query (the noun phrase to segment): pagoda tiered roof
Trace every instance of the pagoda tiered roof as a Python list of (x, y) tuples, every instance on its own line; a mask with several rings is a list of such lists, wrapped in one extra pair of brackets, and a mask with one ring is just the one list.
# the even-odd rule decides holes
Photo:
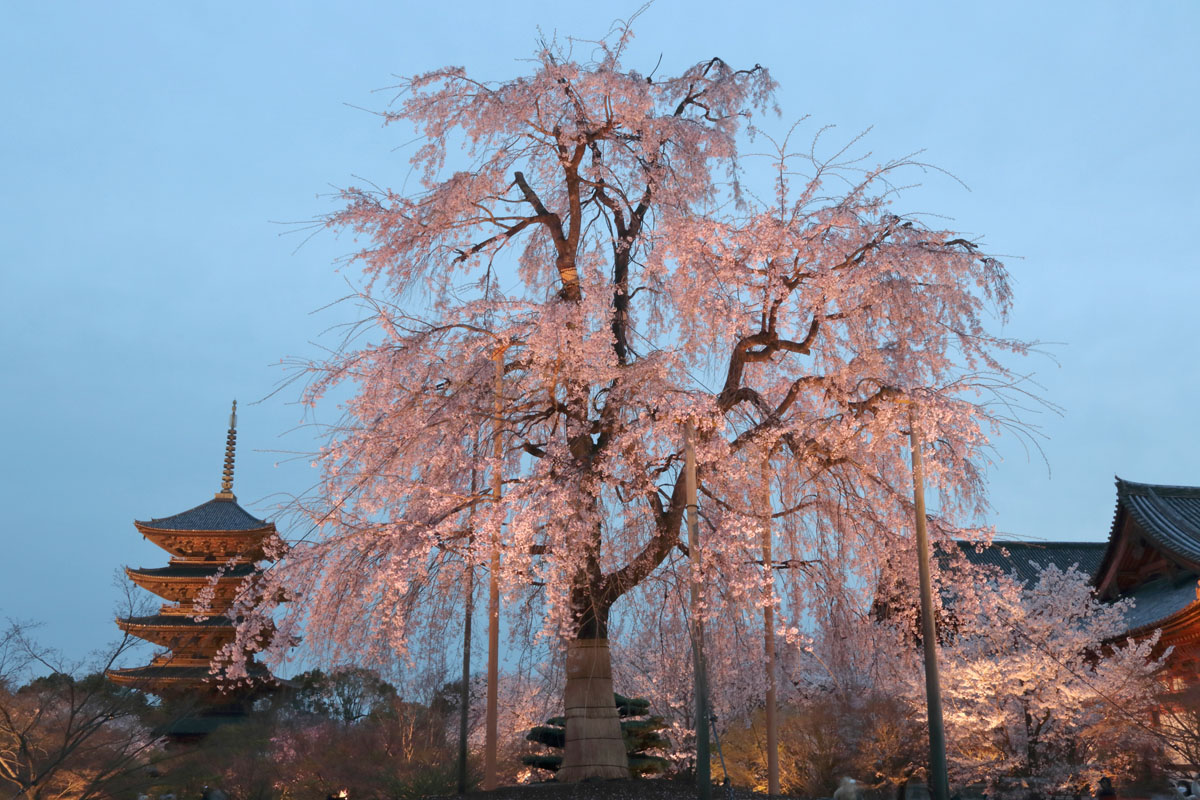
[(274, 524), (254, 517), (238, 504), (232, 492), (223, 489), (213, 499), (178, 514), (134, 523), (138, 530), (148, 539), (171, 554), (173, 565), (196, 565), (210, 562), (239, 561), (249, 563), (265, 558), (264, 545), (276, 532)]
[(126, 568), (126, 573), (131, 576), (160, 579), (192, 579), (199, 578), (210, 579), (219, 574), (222, 579), (242, 579), (258, 571), (252, 563), (242, 563), (227, 565), (221, 562), (214, 562), (210, 564), (185, 563), (173, 564), (159, 568)]
[(119, 625), (123, 628), (139, 628), (143, 629), (154, 628), (187, 630), (201, 628), (214, 628), (229, 627), (233, 621), (223, 615), (204, 617), (155, 614), (147, 616), (130, 617), (119, 619)]
[(137, 637), (177, 652), (184, 648), (205, 650), (209, 659), (216, 655), (216, 651), (235, 638), (235, 629), (233, 621), (222, 615), (198, 618), (182, 614), (158, 614), (153, 616), (133, 617), (116, 620), (119, 628)]
[[(209, 606), (216, 610), (222, 610), (228, 606), (247, 578), (257, 573), (259, 568), (249, 562), (230, 565), (224, 562), (214, 561), (202, 564), (182, 564), (174, 563), (162, 568), (125, 568), (126, 575), (137, 585), (165, 599), (189, 606), (203, 594), (207, 597)], [(184, 613), (174, 610), (167, 613)]]
[(274, 530), (273, 524), (255, 517), (240, 506), (232, 496), (228, 499), (216, 497), (208, 501), (185, 511), (164, 518), (154, 518), (148, 521), (135, 521), (135, 526), (140, 530), (146, 529), (164, 531), (217, 532)]
[[(211, 669), (207, 666), (184, 666), (167, 663), (161, 665), (153, 664), (145, 666), (125, 669), (112, 670), (107, 673), (110, 680), (120, 685), (128, 686), (158, 693), (187, 692), (194, 692), (199, 688), (204, 693), (216, 697), (221, 697), (219, 687), (213, 680)], [(253, 679), (264, 684), (273, 684), (275, 680), (264, 666), (256, 663), (247, 664), (247, 670)]]

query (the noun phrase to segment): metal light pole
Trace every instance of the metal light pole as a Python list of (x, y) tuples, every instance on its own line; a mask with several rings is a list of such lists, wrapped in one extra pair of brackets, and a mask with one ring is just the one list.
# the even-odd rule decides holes
[(923, 478), (923, 465), (915, 414), (910, 410), (910, 437), (916, 536), (918, 549), (921, 604), (921, 614), (930, 751), (929, 789), (933, 800), (949, 800), (946, 747), (937, 657), (937, 646), (930, 572), (930, 553), (927, 533)]
[(701, 618), (700, 552), (699, 548), (696, 464), (694, 448), (694, 429), (690, 421), (685, 425), (685, 486), (689, 557), (692, 563), (691, 585), (690, 589), (694, 678), (696, 742), (696, 768), (695, 775), (699, 799), (711, 800), (712, 794), (709, 740), (708, 690), (705, 658), (703, 648), (703, 624)]

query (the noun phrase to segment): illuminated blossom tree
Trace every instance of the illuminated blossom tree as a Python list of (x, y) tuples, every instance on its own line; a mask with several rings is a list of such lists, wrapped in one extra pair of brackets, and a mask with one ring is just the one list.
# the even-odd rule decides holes
[[(1136, 642), (1115, 639), (1127, 629), (1126, 617), (1132, 602), (1100, 603), (1086, 575), (1073, 568), (1063, 571), (1052, 565), (1042, 571), (1037, 581), (1024, 583), (1009, 575), (983, 574), (976, 580), (957, 580), (947, 598), (954, 631), (941, 651), (950, 765), (960, 783), (989, 782), (992, 793), (1029, 793), (1019, 779), (1033, 779), (1046, 791), (1095, 786), (1100, 777), (1122, 778), (1145, 766), (1144, 757), (1160, 745), (1158, 734), (1150, 728), (1158, 700), (1154, 673), (1163, 666), (1161, 658), (1151, 658), (1158, 636)], [(920, 675), (913, 669), (910, 696), (918, 706)]]
[[(684, 425), (695, 425), (705, 528), (702, 579), (723, 586), (723, 602), (756, 611), (766, 596), (757, 487), (766, 458), (780, 475), (776, 559), (822, 564), (804, 583), (862, 592), (910, 523), (907, 462), (899, 432), (915, 420), (927, 448), (928, 480), (941, 494), (945, 519), (982, 509), (981, 452), (996, 424), (986, 402), (1016, 383), (1000, 359), (1025, 347), (989, 334), (984, 324), (1010, 306), (1006, 272), (971, 241), (891, 211), (895, 176), (909, 161), (867, 165), (842, 153), (793, 155), (784, 136), (775, 159), (738, 160), (756, 118), (771, 107), (774, 84), (763, 67), (737, 68), (713, 57), (670, 77), (640, 73), (620, 64), (631, 34), (621, 25), (605, 42), (544, 43), (524, 77), (493, 84), (448, 67), (403, 81), (388, 121), (413, 126), (421, 143), (411, 158), (419, 189), (349, 188), (327, 224), (362, 243), (352, 259), (366, 275), (360, 298), (370, 317), (327, 361), (312, 365), (309, 403), (342, 386), (352, 394), (318, 459), (324, 479), (317, 496), (299, 504), (314, 528), (268, 576), (296, 598), (273, 641), (280, 649), (302, 633), (310, 646), (369, 657), (414, 653), (429, 629), (457, 619), (465, 569), (487, 565), (493, 543), (502, 554), (498, 576), (507, 602), (537, 602), (546, 633), (567, 644), (565, 780), (625, 774), (623, 747), (607, 681), (609, 617), (618, 601), (652, 576), (669, 581), (663, 562), (678, 557), (685, 490), (680, 474)], [(242, 645), (261, 635), (268, 603), (243, 628)], [(751, 191), (753, 171), (768, 165), (758, 195)], [(502, 479), (502, 498), (495, 502), (488, 481)], [(496, 430), (503, 441), (499, 459), (489, 445)], [(494, 380), (496, 359), (503, 375), (498, 398)]]
[[(987, 783), (989, 795), (1005, 796), (1086, 791), (1103, 776), (1118, 780), (1146, 776), (1147, 766), (1158, 766), (1167, 739), (1154, 721), (1161, 711), (1158, 675), (1164, 665), (1157, 634), (1138, 640), (1123, 638), (1134, 601), (1100, 602), (1087, 573), (1029, 562), (1037, 577), (1026, 581), (995, 566), (969, 563), (956, 545), (942, 553), (939, 603), (939, 657), (951, 780), (960, 785)], [(907, 704), (912, 715), (923, 719), (926, 699), (916, 639), (919, 629), (913, 601), (904, 604), (903, 575), (888, 593), (893, 599), (875, 606), (882, 619), (865, 622), (853, 639), (873, 665), (868, 681), (874, 688)]]

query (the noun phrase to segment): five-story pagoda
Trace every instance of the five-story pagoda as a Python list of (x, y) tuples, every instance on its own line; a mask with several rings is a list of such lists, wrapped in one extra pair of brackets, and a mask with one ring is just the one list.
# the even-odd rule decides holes
[[(118, 684), (134, 686), (166, 698), (190, 700), (213, 710), (234, 711), (248, 693), (223, 691), (211, 672), (212, 661), (221, 649), (234, 640), (235, 622), (227, 614), (243, 582), (260, 571), (259, 563), (265, 560), (264, 548), (277, 538), (275, 524), (255, 518), (238, 504), (232, 490), (236, 439), (236, 400), (231, 413), (221, 487), (212, 500), (172, 516), (133, 522), (143, 536), (172, 555), (167, 567), (126, 569), (126, 574), (137, 585), (167, 600), (155, 615), (120, 618), (116, 621), (121, 630), (165, 648), (147, 666), (109, 671), (108, 677)], [(260, 684), (273, 682), (262, 665), (247, 663), (247, 668)]]

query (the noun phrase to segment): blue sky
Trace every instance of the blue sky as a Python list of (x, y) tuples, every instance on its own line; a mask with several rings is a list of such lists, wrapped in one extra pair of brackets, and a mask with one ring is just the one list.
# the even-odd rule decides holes
[[(306, 241), (291, 225), (332, 209), (327, 193), (357, 176), (399, 187), (408, 171), (403, 136), (363, 110), (384, 108), (395, 76), (459, 63), (481, 78), (501, 79), (521, 73), (539, 31), (596, 38), (637, 5), (546, 3), (9, 3), (0, 8), (0, 331), (4, 344), (0, 418), (7, 429), (0, 476), (4, 546), (0, 570), (0, 616), (43, 621), (42, 639), (79, 657), (113, 637), (114, 573), (121, 565), (161, 566), (167, 555), (140, 539), (131, 521), (178, 512), (208, 499), (218, 489), (228, 403), (235, 396), (241, 405), (236, 493), (260, 517), (312, 482), (308, 461), (277, 452), (310, 448), (292, 387), (267, 397), (287, 373), (280, 360), (313, 356), (349, 310), (316, 311), (347, 292), (333, 262), (354, 244), (325, 233)], [(999, 442), (991, 521), (1003, 532), (1041, 539), (1097, 539), (1106, 535), (1114, 507), (1113, 475), (1151, 482), (1200, 485), (1196, 405), (1199, 273), (1192, 237), (1199, 216), (1200, 5), (1193, 3), (723, 3), (659, 0), (641, 16), (628, 65), (648, 72), (662, 54), (664, 72), (716, 55), (736, 65), (764, 64), (779, 82), (780, 129), (804, 114), (846, 139), (873, 125), (865, 146), (881, 159), (918, 152), (971, 187), (930, 172), (897, 210), (939, 213), (1009, 258), (1017, 304), (1007, 334), (1044, 341), (1054, 357), (1029, 360), (1046, 397), (1065, 413), (1040, 417), (1050, 468), (1015, 442)]]

